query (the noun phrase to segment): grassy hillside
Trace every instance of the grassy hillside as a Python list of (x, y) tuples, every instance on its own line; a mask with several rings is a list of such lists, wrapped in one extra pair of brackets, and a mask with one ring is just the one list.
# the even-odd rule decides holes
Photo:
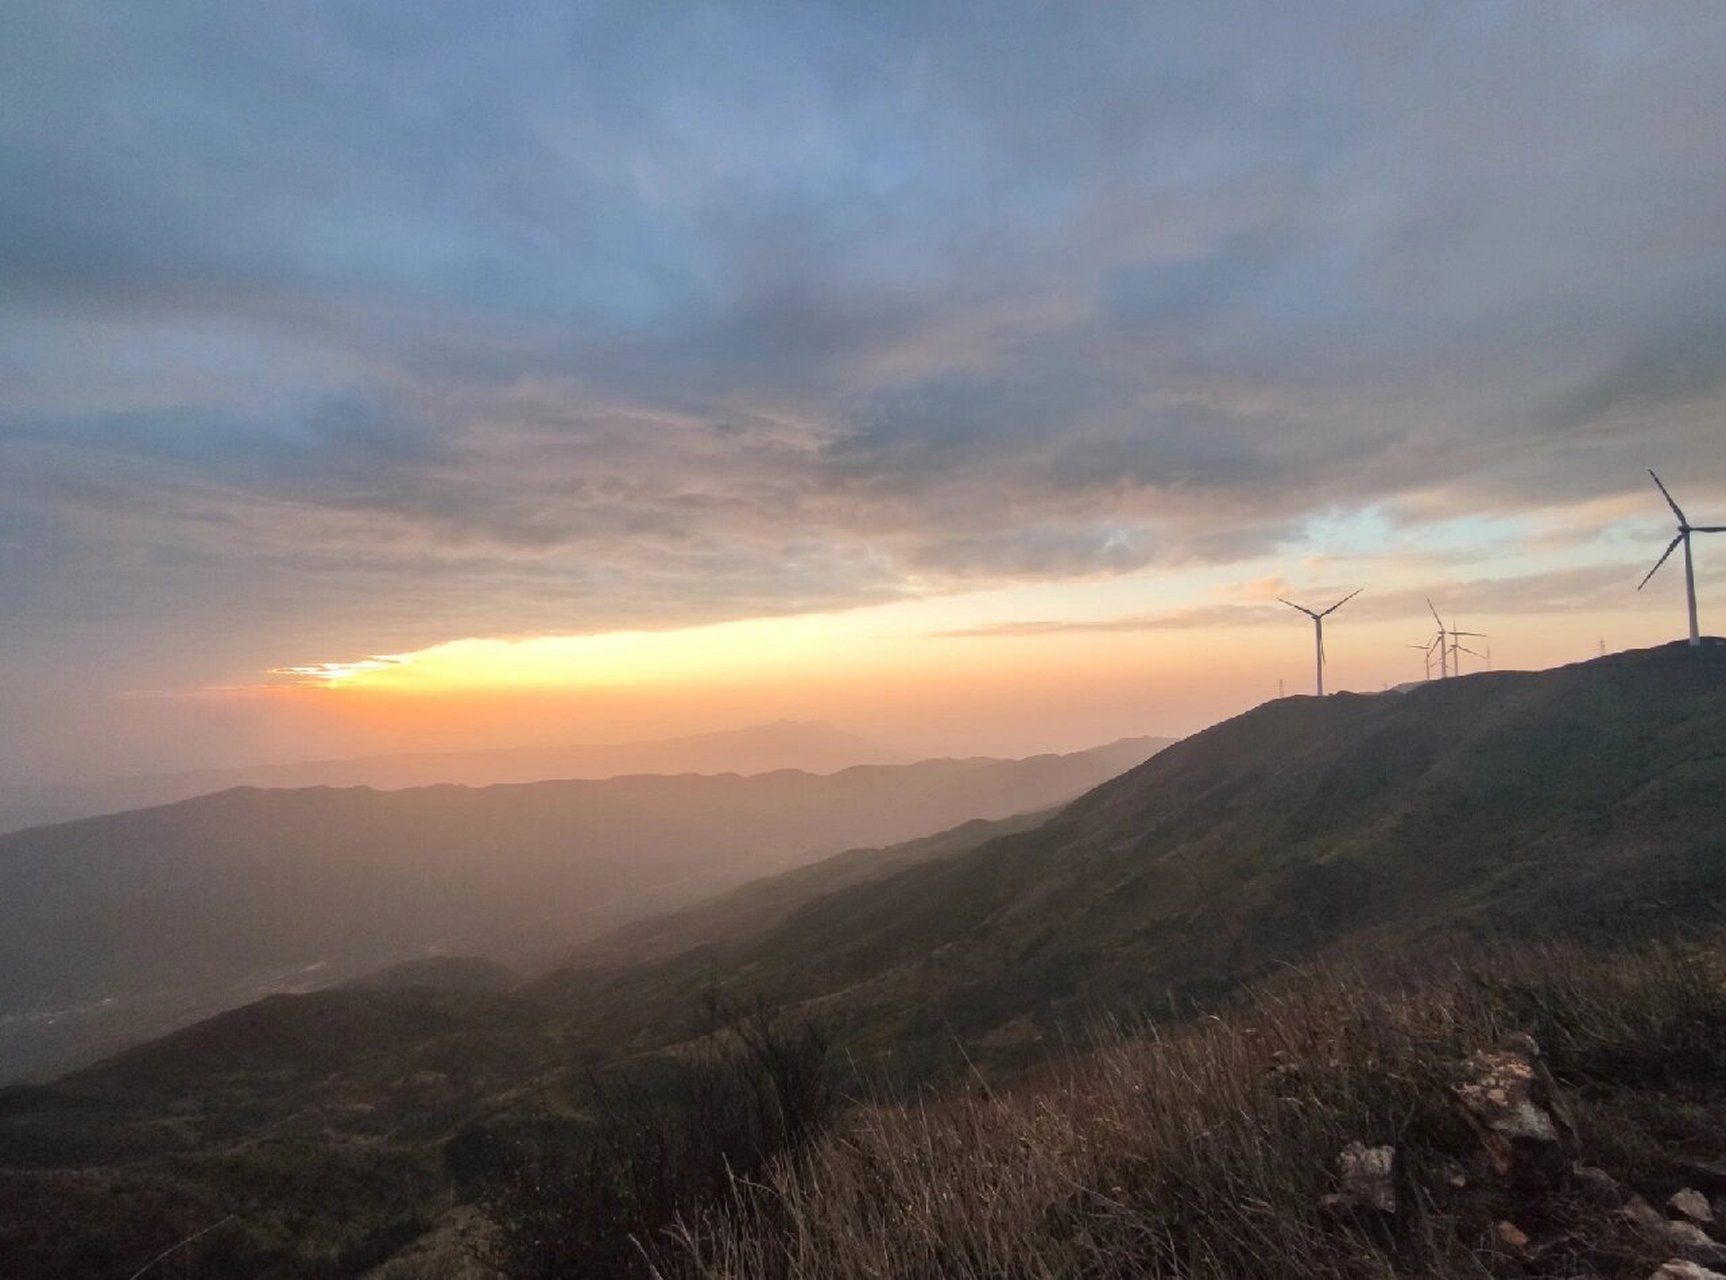
[(1538, 1276), (1646, 1280), (1671, 1258), (1722, 1265), (1726, 1244), (1719, 1208), (1726, 1205), (1726, 1064), (1717, 1047), (1726, 1026), (1726, 944), (1713, 939), (1606, 953), (1575, 947), (1493, 947), (1437, 965), (1285, 972), (1221, 1017), (1149, 1034), (1117, 1032), (1107, 1045), (1005, 1090), (969, 1088), (940, 1101), (858, 1106), (826, 1135), (642, 1238), (659, 1276), (736, 1280), (854, 1280), (883, 1276), (959, 1279), (1008, 1276), (1294, 1280), (1415, 1276), (1455, 1280)]
[(801, 906), (842, 889), (877, 880), (916, 864), (956, 857), (998, 837), (1036, 829), (1057, 812), (1058, 807), (991, 820), (976, 819), (940, 833), (886, 847), (849, 850), (793, 870), (758, 879), (686, 908), (634, 921), (576, 948), (555, 967), (568, 969), (634, 967), (699, 948), (749, 941), (777, 926)]
[(1170, 995), (1210, 998), (1275, 965), (1308, 958), (1340, 943), (1390, 949), (1442, 935), (1496, 932), (1631, 933), (1675, 919), (1720, 919), (1726, 895), (1726, 649), (1669, 646), (1541, 673), (1497, 673), (1433, 683), (1400, 695), (1280, 699), (1182, 742), (1084, 796), (1042, 826), (815, 899), (754, 939), (694, 952), (632, 975), (564, 972), (545, 983), (573, 1002), (628, 1008), (630, 986), (693, 989), (716, 978), (784, 1000), (819, 1000), (864, 1042), (885, 1050), (964, 1035), (1011, 1054), (1086, 1025), (1098, 1012), (1166, 1008)]

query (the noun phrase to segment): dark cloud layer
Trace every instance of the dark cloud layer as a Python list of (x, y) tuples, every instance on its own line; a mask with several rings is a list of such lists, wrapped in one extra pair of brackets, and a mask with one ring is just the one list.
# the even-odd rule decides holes
[(947, 585), (1099, 574), (1266, 552), (1313, 515), (1442, 492), (1483, 509), (1592, 498), (1632, 488), (1649, 460), (1700, 484), (1726, 480), (1718, 439), (1726, 330), (1726, 136), (1718, 122), (1726, 14), (1712, 4), (911, 5), (310, 4), (287, 6), (25, 0), (0, 51), (0, 582), (5, 679), (31, 685), (79, 663), (125, 687), (407, 648), (457, 636), (653, 626), (883, 600)]
[[(1536, 573), (1440, 582), (1438, 586), (1366, 592), (1348, 603), (1348, 621), (1415, 618), (1422, 627), (1435, 607), (1454, 626), (1457, 620), (1497, 615), (1564, 614), (1581, 610), (1606, 608), (1621, 601), (1627, 588), (1639, 576), (1626, 565), (1601, 565)], [(1290, 620), (1289, 606), (1273, 599), (1244, 602), (1220, 602), (1155, 614), (1138, 614), (1096, 619), (1052, 619), (1011, 621), (938, 633), (942, 639), (1017, 638), (1072, 634), (1098, 634), (1247, 626)], [(1305, 591), (1293, 598), (1319, 610), (1353, 589), (1334, 585), (1329, 589)]]

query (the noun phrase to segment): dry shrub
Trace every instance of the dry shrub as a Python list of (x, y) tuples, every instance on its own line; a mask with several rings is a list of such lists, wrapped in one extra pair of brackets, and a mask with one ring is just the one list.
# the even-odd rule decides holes
[(669, 1061), (650, 1079), (624, 1074), (590, 1081), (589, 1121), (579, 1138), (566, 1132), (510, 1150), (484, 1152), (485, 1161), (501, 1164), (501, 1174), (481, 1197), (486, 1229), (472, 1233), (475, 1253), (486, 1266), (511, 1277), (622, 1276), (649, 1272), (639, 1241), (663, 1232), (681, 1212), (723, 1198), (735, 1178), (758, 1176), (776, 1156), (801, 1149), (817, 1136), (836, 1106), (827, 1035), (820, 1023), (762, 1006), (746, 1010), (715, 1005), (710, 1012), (718, 1028)]
[[(1162, 1032), (1117, 1033), (1111, 1043), (1023, 1086), (940, 1101), (860, 1107), (811, 1149), (776, 1161), (651, 1243), (657, 1273), (765, 1280), (776, 1277), (1337, 1277), (1530, 1275), (1526, 1261), (1508, 1257), (1493, 1228), (1506, 1215), (1543, 1234), (1550, 1264), (1589, 1257), (1594, 1275), (1647, 1275), (1650, 1259), (1573, 1205), (1516, 1203), (1512, 1192), (1463, 1177), (1474, 1143), (1450, 1102), (1455, 1063), (1513, 1031), (1532, 1033), (1591, 1128), (1604, 1129), (1648, 1107), (1695, 1118), (1694, 1099), (1721, 1083), (1720, 1055), (1705, 1050), (1726, 1025), (1720, 944), (1658, 945), (1629, 954), (1598, 955), (1563, 947), (1498, 949), (1471, 965), (1431, 961), (1419, 976), (1356, 968), (1287, 974), (1235, 1012)], [(1397, 1147), (1398, 1213), (1341, 1215), (1323, 1208), (1339, 1150), (1352, 1139)], [(1717, 1109), (1708, 1133), (1726, 1139)]]

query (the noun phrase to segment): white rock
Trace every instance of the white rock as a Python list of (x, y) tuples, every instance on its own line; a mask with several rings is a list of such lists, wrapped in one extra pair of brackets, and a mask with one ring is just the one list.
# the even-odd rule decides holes
[(1686, 1260), (1674, 1259), (1665, 1263), (1656, 1271), (1650, 1275), (1649, 1280), (1726, 1280), (1726, 1275)]

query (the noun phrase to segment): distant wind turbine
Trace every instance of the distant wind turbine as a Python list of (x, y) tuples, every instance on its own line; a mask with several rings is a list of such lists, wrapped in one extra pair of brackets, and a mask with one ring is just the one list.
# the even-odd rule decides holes
[(1278, 601), (1307, 615), (1313, 619), (1315, 627), (1316, 668), (1316, 688), (1317, 696), (1324, 696), (1323, 672), (1325, 660), (1322, 623), (1324, 618), (1338, 609), (1359, 594), (1362, 589), (1357, 589), (1325, 610), (1315, 611), (1280, 597)]
[(1438, 613), (1429, 597), (1427, 603), (1437, 625), (1437, 630), (1433, 643), (1439, 651), (1442, 678), (1461, 674), (1460, 653), (1465, 652), (1477, 657), (1485, 656), (1461, 644), (1459, 637), (1472, 637), (1485, 638), (1486, 634), (1455, 629), (1454, 622), (1447, 626)]
[(1438, 629), (1432, 644), (1437, 647), (1440, 659), (1441, 671), (1441, 679), (1449, 676), (1448, 659), (1446, 648), (1446, 627), (1429, 597), (1427, 599), (1428, 606), (1434, 617)]
[(1431, 677), (1431, 661), (1434, 650), (1438, 642), (1434, 640), (1430, 640), (1424, 643), (1410, 644), (1405, 647), (1420, 650), (1423, 654), (1423, 661), (1424, 669), (1423, 680), (1430, 681)]
[(1690, 535), (1695, 532), (1726, 532), (1726, 526), (1692, 526), (1659, 477), (1650, 469), (1649, 474), (1659, 488), (1678, 520), (1677, 533), (1660, 558), (1638, 586), (1639, 592), (1654, 575), (1679, 544), (1683, 543), (1690, 646), (1699, 646), (1700, 642)]
[(1460, 638), (1465, 637), (1485, 638), (1487, 634), (1458, 630), (1453, 627), (1448, 632), (1449, 638), (1450, 667), (1452, 675), (1461, 676), (1460, 653), (1466, 653), (1485, 659), (1485, 655), (1462, 644)]
[(1486, 660), (1490, 669), (1490, 661), (1489, 654), (1483, 654), (1469, 647), (1462, 645), (1456, 637), (1467, 636), (1479, 636), (1485, 634), (1460, 631), (1451, 631), (1450, 654), (1451, 667), (1453, 675), (1461, 675), (1459, 653), (1467, 653), (1478, 658)]

